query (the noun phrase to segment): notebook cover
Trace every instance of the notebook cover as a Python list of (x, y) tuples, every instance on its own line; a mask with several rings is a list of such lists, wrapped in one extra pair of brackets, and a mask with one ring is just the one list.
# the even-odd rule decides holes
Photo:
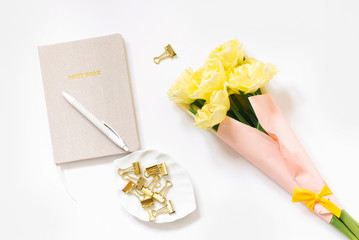
[(130, 82), (127, 65), (124, 41), (120, 33), (107, 36), (59, 44), (38, 47), (50, 130), (54, 160), (57, 164), (112, 155), (124, 153), (122, 149), (118, 147), (65, 100), (61, 93), (63, 91), (71, 95), (99, 119), (107, 123), (121, 136), (131, 152), (140, 149)]

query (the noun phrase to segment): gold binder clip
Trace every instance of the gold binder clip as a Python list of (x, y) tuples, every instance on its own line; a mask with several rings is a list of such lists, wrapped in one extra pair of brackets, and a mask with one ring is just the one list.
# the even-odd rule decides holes
[(143, 187), (141, 190), (141, 192), (145, 194), (147, 196), (151, 198), (152, 198), (154, 193), (153, 194), (152, 190), (146, 187)]
[(147, 198), (141, 201), (141, 203), (142, 207), (144, 208), (148, 208), (154, 205), (154, 203), (153, 198)]
[(152, 198), (153, 194), (154, 194), (153, 190), (155, 186), (159, 183), (159, 178), (158, 176), (154, 176), (152, 181), (146, 186), (142, 185), (141, 189), (140, 189), (142, 193), (143, 193), (149, 197)]
[(137, 180), (136, 189), (140, 190), (145, 186), (146, 180), (144, 178), (140, 177), (138, 181)]
[(152, 175), (153, 179), (147, 187), (151, 187), (151, 189), (153, 192), (155, 188), (160, 188), (162, 184), (161, 185), (160, 179), (162, 178), (158, 175)]
[(125, 187), (121, 190), (127, 194), (132, 194), (136, 196), (142, 204), (143, 199), (145, 198), (145, 194), (144, 194), (140, 192), (136, 189), (136, 183), (132, 182), (134, 181), (129, 180)]
[(162, 174), (160, 175), (164, 176), (168, 175), (168, 172), (167, 167), (165, 163), (160, 163), (162, 164), (159, 164), (146, 168), (146, 171), (144, 173), (145, 177), (147, 177), (147, 178), (151, 175), (155, 175)]
[(172, 58), (172, 57), (176, 56), (176, 54), (171, 45), (169, 43), (165, 48), (165, 52), (160, 55), (161, 56), (155, 57), (154, 56), (154, 61), (156, 64), (160, 64), (158, 63), (163, 59), (167, 58), (168, 57)]
[(134, 182), (130, 181), (128, 181), (128, 182), (124, 188), (121, 190), (127, 194), (131, 192), (131, 191), (136, 185)]
[(167, 180), (165, 183), (165, 185), (159, 192), (155, 192), (154, 191), (153, 198), (161, 203), (163, 203), (166, 199), (166, 197), (165, 196), (168, 191), (169, 188), (173, 186), (173, 183), (171, 181)]
[(151, 215), (147, 208), (147, 210), (149, 215), (149, 221), (151, 222), (155, 221), (158, 215), (165, 214), (171, 214), (175, 213), (175, 211), (172, 203), (171, 200), (168, 200), (164, 206), (158, 209), (154, 210), (151, 207)]
[(124, 176), (130, 173), (135, 173), (133, 174), (137, 175), (141, 174), (141, 168), (139, 162), (136, 162), (132, 163), (132, 166), (125, 169), (123, 169), (119, 168), (118, 170), (118, 174), (124, 179), (125, 179)]

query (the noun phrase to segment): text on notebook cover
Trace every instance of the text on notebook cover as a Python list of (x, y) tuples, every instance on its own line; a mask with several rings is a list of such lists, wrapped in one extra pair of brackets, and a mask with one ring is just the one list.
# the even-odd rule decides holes
[(73, 80), (85, 78), (90, 77), (97, 76), (101, 75), (101, 71), (96, 71), (92, 72), (82, 73), (70, 75), (68, 76), (68, 80)]

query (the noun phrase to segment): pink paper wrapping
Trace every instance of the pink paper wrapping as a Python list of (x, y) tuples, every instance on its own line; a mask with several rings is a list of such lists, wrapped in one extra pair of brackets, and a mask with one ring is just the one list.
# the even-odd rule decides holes
[[(261, 125), (265, 129), (269, 136), (254, 128), (228, 117), (221, 123), (218, 129), (217, 134), (220, 138), (249, 161), (291, 194), (293, 194), (295, 188), (303, 188), (319, 194), (325, 183), (320, 174), (300, 143), (285, 118), (269, 93), (250, 97), (249, 99)], [(313, 211), (326, 221), (331, 222), (332, 214), (320, 204), (316, 204)], [(332, 195), (324, 198), (326, 198), (342, 209), (334, 195)]]

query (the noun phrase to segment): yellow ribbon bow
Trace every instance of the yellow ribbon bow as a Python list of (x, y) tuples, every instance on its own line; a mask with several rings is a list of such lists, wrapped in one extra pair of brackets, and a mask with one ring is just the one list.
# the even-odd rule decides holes
[(316, 203), (319, 203), (337, 217), (339, 218), (341, 214), (341, 209), (333, 203), (331, 202), (327, 199), (323, 198), (324, 196), (328, 196), (333, 194), (331, 190), (329, 188), (327, 184), (325, 184), (325, 185), (319, 194), (302, 188), (295, 188), (294, 191), (292, 198), (292, 202), (305, 202), (304, 204), (313, 211), (314, 211), (314, 207)]

